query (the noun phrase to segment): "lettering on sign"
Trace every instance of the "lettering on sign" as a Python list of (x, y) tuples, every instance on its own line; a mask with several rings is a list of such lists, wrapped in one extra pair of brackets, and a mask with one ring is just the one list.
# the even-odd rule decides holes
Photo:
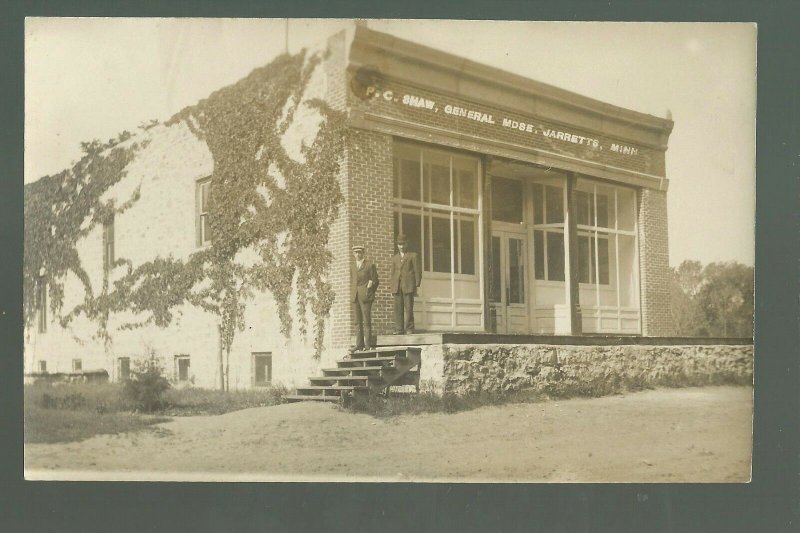
[(439, 113), (441, 109), (445, 115), (467, 120), (522, 132), (585, 147), (599, 151), (608, 150), (617, 154), (628, 156), (634, 156), (639, 155), (639, 148), (617, 143), (604, 144), (598, 139), (566, 131), (557, 130), (534, 122), (519, 120), (513, 117), (497, 116), (493, 113), (477, 109), (472, 109), (457, 105), (446, 103), (441, 107), (436, 101), (426, 97), (409, 93), (399, 93), (374, 85), (370, 85), (364, 90), (365, 100), (378, 100), (435, 113)]

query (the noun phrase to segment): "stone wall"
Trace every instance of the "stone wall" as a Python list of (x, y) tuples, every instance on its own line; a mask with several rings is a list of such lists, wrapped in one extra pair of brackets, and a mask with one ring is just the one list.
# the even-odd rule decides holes
[(711, 384), (753, 384), (753, 345), (611, 346), (502, 345), (463, 345), (447, 344), (429, 354), (429, 349), (423, 350), (422, 380), (435, 390), (448, 393), (505, 392), (528, 390), (556, 396), (589, 395), (594, 396), (657, 386), (695, 386)]

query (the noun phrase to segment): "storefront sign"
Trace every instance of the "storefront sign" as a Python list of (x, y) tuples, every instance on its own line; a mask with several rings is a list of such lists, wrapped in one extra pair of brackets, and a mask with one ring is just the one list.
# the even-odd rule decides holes
[(487, 109), (480, 109), (476, 107), (466, 107), (462, 104), (435, 99), (422, 95), (382, 88), (371, 84), (364, 89), (365, 101), (378, 101), (423, 111), (431, 114), (433, 119), (437, 113), (470, 123), (484, 124), (501, 130), (510, 130), (522, 132), (528, 135), (543, 137), (547, 139), (568, 143), (597, 151), (609, 151), (622, 156), (640, 156), (640, 149), (636, 147), (594, 138), (577, 132), (560, 130), (537, 121), (526, 120)]

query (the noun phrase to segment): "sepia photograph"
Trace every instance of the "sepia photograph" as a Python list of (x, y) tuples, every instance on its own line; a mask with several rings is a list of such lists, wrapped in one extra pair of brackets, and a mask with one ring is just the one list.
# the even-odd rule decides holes
[(24, 474), (26, 480), (475, 483), (747, 483), (752, 479), (756, 150), (756, 24), (344, 19), (80, 18), (28, 17), (24, 26), (25, 93), (23, 306), (24, 326)]

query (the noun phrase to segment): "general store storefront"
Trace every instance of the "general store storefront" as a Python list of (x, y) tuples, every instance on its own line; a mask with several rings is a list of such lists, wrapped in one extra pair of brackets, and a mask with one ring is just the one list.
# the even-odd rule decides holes
[[(664, 335), (668, 326), (660, 308), (668, 310), (665, 150), (673, 122), (617, 107), (359, 27), (350, 51), (350, 125), (381, 138), (391, 151), (391, 204), (393, 235), (407, 234), (411, 250), (420, 253), (424, 274), (416, 309), (417, 328), (427, 331), (562, 334), (594, 333)], [(369, 179), (381, 182), (377, 172)]]

